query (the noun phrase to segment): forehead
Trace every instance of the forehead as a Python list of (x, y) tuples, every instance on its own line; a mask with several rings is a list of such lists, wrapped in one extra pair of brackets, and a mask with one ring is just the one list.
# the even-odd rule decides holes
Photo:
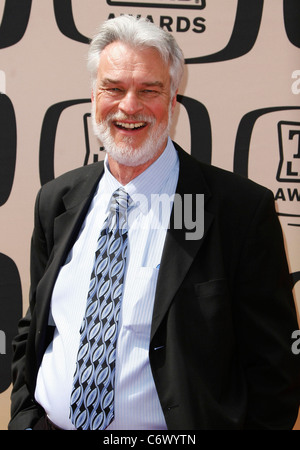
[(115, 42), (109, 45), (101, 52), (98, 74), (99, 79), (108, 75), (113, 76), (118, 79), (123, 78), (124, 82), (127, 77), (134, 78), (138, 80), (143, 78), (148, 80), (153, 79), (153, 81), (160, 81), (165, 83), (169, 83), (169, 65), (164, 62), (156, 49), (148, 48), (135, 49), (128, 45), (120, 42)]

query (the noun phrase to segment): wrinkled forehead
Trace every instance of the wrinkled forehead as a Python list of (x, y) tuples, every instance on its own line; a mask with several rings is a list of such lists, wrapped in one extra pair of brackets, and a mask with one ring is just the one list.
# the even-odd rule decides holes
[(106, 78), (115, 79), (120, 81), (126, 78), (133, 78), (140, 81), (144, 79), (145, 82), (153, 82), (168, 85), (170, 81), (170, 65), (165, 63), (157, 50), (151, 47), (135, 48), (120, 42), (115, 42), (108, 45), (101, 53), (98, 71), (98, 80)]

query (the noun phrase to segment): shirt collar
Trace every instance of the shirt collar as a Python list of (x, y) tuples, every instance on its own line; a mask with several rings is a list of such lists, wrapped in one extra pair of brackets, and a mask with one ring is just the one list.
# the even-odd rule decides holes
[[(145, 215), (148, 211), (148, 205), (151, 204), (151, 195), (156, 194), (163, 193), (163, 189), (167, 179), (178, 163), (178, 158), (177, 153), (171, 139), (169, 138), (165, 149), (158, 159), (143, 172), (138, 176), (129, 182), (124, 188), (131, 197), (134, 202), (141, 210)], [(111, 196), (115, 190), (122, 186), (118, 181), (111, 173), (109, 169), (108, 160), (106, 155), (104, 167), (105, 171), (104, 173), (107, 195)]]

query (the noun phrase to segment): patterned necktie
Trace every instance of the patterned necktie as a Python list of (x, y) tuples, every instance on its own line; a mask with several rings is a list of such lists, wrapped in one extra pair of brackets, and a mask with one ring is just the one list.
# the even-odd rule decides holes
[(123, 282), (127, 244), (127, 213), (132, 201), (126, 192), (121, 187), (113, 194), (110, 206), (110, 213), (99, 236), (90, 284), (85, 315), (80, 331), (81, 336), (71, 398), (70, 419), (77, 429), (88, 430), (104, 430), (114, 418), (114, 389), (115, 359), (118, 317), (120, 309), (120, 301), (122, 296)]

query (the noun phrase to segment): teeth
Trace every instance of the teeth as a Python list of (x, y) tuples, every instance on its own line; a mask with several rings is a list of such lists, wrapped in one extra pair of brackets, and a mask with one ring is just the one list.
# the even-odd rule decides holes
[(139, 128), (145, 125), (145, 123), (144, 122), (136, 123), (130, 123), (116, 122), (116, 125), (121, 127), (123, 128), (130, 129)]

